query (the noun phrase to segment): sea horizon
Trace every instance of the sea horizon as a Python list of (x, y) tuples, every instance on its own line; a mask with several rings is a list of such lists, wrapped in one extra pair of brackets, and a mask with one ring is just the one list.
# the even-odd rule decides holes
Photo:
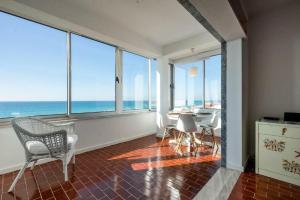
[[(51, 101), (0, 101), (0, 118), (22, 117), (29, 116), (56, 115), (62, 115), (67, 113), (67, 101)], [(79, 113), (85, 113), (106, 112), (114, 112), (116, 109), (116, 103), (113, 99), (112, 101), (106, 100), (100, 101), (72, 101), (72, 113), (76, 114)], [(148, 101), (143, 101), (123, 100), (123, 110), (139, 110), (148, 109), (149, 105)], [(155, 104), (151, 105), (154, 106)]]
[[(0, 101), (0, 118), (6, 118), (19, 117), (32, 116), (55, 115), (63, 115), (67, 113), (67, 101), (61, 101), (57, 100), (53, 101), (49, 100), (44, 100), (40, 101)], [(73, 114), (84, 113), (107, 112), (114, 112), (116, 109), (116, 102), (113, 100), (104, 100), (92, 101), (88, 100), (82, 101), (80, 100), (72, 101), (71, 109)], [(143, 101), (125, 100), (123, 102), (123, 111), (134, 110), (145, 110), (149, 109), (149, 104), (148, 100)], [(200, 100), (195, 100), (194, 102), (195, 106), (202, 106), (204, 101)], [(156, 102), (151, 101), (151, 108), (156, 110)]]

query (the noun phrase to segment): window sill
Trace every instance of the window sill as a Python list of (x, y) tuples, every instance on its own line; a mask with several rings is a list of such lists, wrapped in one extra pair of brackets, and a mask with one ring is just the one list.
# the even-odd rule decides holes
[[(110, 118), (121, 117), (150, 113), (154, 113), (157, 111), (155, 110), (133, 110), (129, 111), (124, 111), (120, 113), (113, 112), (89, 113), (85, 113), (71, 114), (70, 116), (60, 115), (37, 116), (32, 116), (33, 118), (37, 118), (42, 119), (49, 122), (73, 122), (85, 120), (98, 119)], [(0, 119), (0, 128), (10, 127), (11, 125), (11, 120), (14, 118), (7, 118), (5, 119)]]
[(68, 118), (72, 120), (73, 119), (74, 121), (79, 120), (85, 120), (96, 119), (109, 118), (120, 117), (134, 115), (149, 113), (153, 113), (157, 111), (143, 110), (132, 110), (130, 111), (124, 111), (120, 113), (115, 112), (99, 113), (87, 113), (75, 114), (71, 114)]

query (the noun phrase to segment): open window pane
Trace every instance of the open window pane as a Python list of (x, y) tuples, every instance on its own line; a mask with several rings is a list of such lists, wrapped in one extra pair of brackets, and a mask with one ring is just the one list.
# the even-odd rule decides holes
[(216, 55), (218, 56), (213, 56), (206, 60), (205, 87), (205, 107), (208, 108), (215, 108), (220, 109), (221, 107), (221, 55)]
[(149, 69), (149, 62), (147, 58), (129, 52), (123, 51), (123, 110), (135, 110), (148, 109), (149, 107), (148, 101)]
[(1, 12), (0, 13), (0, 25), (1, 29), (0, 34), (0, 118), (41, 115), (64, 114), (67, 112), (67, 83), (66, 79), (67, 75), (66, 58), (66, 33), (62, 31)]
[(72, 63), (72, 113), (98, 112), (107, 111), (115, 111), (115, 47), (93, 40), (73, 34), (71, 35)]
[(176, 64), (175, 67), (175, 107), (190, 107), (188, 108), (195, 107), (203, 107), (203, 61), (197, 61), (199, 62), (195, 62), (186, 64)]

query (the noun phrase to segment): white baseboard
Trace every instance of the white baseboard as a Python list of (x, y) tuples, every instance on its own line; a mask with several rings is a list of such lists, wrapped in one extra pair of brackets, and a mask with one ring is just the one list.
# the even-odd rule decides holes
[(77, 149), (75, 153), (77, 154), (75, 155), (91, 151), (102, 148), (113, 145), (129, 141), (139, 138), (154, 134), (155, 134), (156, 131), (151, 131), (147, 133), (146, 133), (136, 136), (131, 137), (123, 138), (109, 142), (102, 144), (97, 145), (83, 148), (79, 149)]
[[(93, 146), (76, 149), (75, 153), (76, 155), (87, 152), (102, 148), (113, 145), (129, 141), (139, 138), (154, 134), (156, 133), (156, 130), (152, 131), (148, 131), (150, 132), (146, 133), (139, 135), (136, 136), (123, 138), (109, 142), (106, 143)], [(20, 164), (13, 165), (3, 169), (0, 169), (0, 175), (8, 173), (19, 170), (25, 164), (23, 163), (18, 163)], [(42, 159), (44, 160), (39, 160), (37, 164), (38, 165), (43, 164), (54, 160), (56, 159)], [(32, 165), (30, 164), (28, 167), (29, 167)]]
[(244, 167), (240, 165), (232, 164), (234, 163), (228, 163), (227, 161), (226, 168), (241, 171), (239, 172), (243, 172), (244, 171)]

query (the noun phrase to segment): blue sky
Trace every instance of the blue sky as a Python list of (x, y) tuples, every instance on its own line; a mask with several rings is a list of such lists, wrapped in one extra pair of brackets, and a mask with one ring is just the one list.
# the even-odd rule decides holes
[[(195, 100), (203, 100), (203, 61), (197, 61), (192, 63), (184, 64), (179, 64), (175, 65), (175, 106), (181, 106), (185, 105), (185, 101), (187, 100), (189, 105), (193, 105)], [(221, 56), (217, 55), (206, 59), (205, 76), (205, 97), (206, 101), (221, 101)], [(189, 76), (189, 70), (197, 66), (197, 76), (193, 77)]]
[(67, 86), (66, 77), (66, 34), (63, 32), (43, 26), (24, 20), (0, 12), (0, 25), (1, 29), (0, 34), (0, 71), (1, 69), (0, 78), (0, 101), (4, 101), (41, 100), (66, 100), (67, 96), (66, 91)]
[[(66, 41), (67, 37), (65, 32), (22, 19), (0, 12), (0, 72), (0, 101), (66, 101), (67, 97), (67, 56)], [(72, 35), (72, 100), (115, 100), (115, 47), (101, 43), (76, 35)], [(128, 52), (123, 52), (123, 100), (148, 100), (148, 59)], [(208, 98), (212, 99), (217, 98), (220, 93), (218, 80), (221, 72), (220, 67), (220, 56), (209, 58), (207, 64), (206, 75), (207, 81), (211, 83), (206, 85)], [(188, 83), (189, 90), (194, 92), (195, 99), (202, 99), (202, 82), (201, 78), (188, 79)], [(174, 93), (180, 97), (184, 92), (184, 85), (177, 84), (176, 88), (182, 94)], [(175, 81), (179, 83), (185, 81), (185, 76), (181, 77), (178, 72)], [(201, 62), (184, 65), (184, 68), (199, 66), (201, 69)], [(156, 83), (152, 82), (152, 99), (155, 98)], [(153, 67), (152, 72), (152, 76), (156, 74)], [(153, 66), (156, 66), (156, 61), (153, 61)], [(203, 70), (198, 70), (199, 76)]]
[[(1, 29), (0, 34), (0, 90), (1, 92), (0, 101), (41, 101), (54, 100), (59, 101), (67, 99), (66, 93), (67, 87), (67, 66), (66, 33), (62, 31), (28, 21), (0, 12), (0, 25)], [(72, 35), (72, 100), (111, 100), (115, 99), (115, 47), (101, 43), (76, 35)], [(128, 52), (124, 52), (123, 59), (123, 98), (127, 100), (138, 99), (136, 100), (148, 100), (148, 59)]]
[(115, 97), (115, 47), (107, 45), (76, 35), (72, 35), (71, 39), (72, 43), (72, 99), (77, 101), (84, 100), (113, 100)]

